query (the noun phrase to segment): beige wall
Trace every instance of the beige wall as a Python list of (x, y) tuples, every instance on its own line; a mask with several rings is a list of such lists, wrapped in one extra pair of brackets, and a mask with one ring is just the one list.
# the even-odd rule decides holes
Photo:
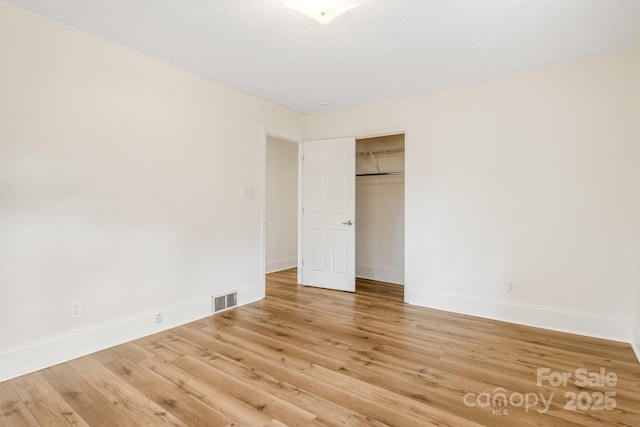
[[(637, 100), (636, 109), (636, 121), (638, 130), (638, 134), (636, 140), (636, 144), (640, 147), (640, 43), (635, 52), (635, 65), (636, 87)], [(640, 280), (636, 280), (636, 308), (634, 332), (634, 337), (633, 342), (635, 351), (639, 361), (640, 361)], [(640, 219), (640, 209), (636, 213), (636, 217)], [(640, 246), (640, 239), (636, 243)], [(639, 228), (640, 224), (638, 224)]]
[[(411, 303), (630, 342), (636, 307), (632, 296), (640, 279), (638, 265), (639, 149), (632, 54), (624, 54), (404, 99), (400, 99), (308, 118), (309, 138), (316, 139), (349, 135), (362, 136), (406, 130), (406, 248), (405, 299)], [(517, 294), (506, 292), (508, 280), (517, 280)]]
[[(0, 230), (0, 379), (209, 314), (210, 296), (238, 289), (241, 304), (263, 297), (261, 224), (264, 128), (303, 137), (303, 115), (230, 89), (168, 65), (0, 4)], [(76, 300), (84, 302), (84, 317), (70, 321), (69, 302)], [(255, 197), (244, 197), (244, 187), (254, 187)], [(164, 313), (164, 323), (156, 326), (155, 313)]]
[(266, 177), (266, 202), (265, 224), (266, 246), (266, 269), (267, 273), (297, 266), (298, 240), (297, 236), (298, 230), (298, 143), (267, 136), (266, 159), (267, 170)]

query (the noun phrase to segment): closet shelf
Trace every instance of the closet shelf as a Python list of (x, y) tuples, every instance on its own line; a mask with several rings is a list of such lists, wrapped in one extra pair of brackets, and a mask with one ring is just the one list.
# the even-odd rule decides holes
[(387, 154), (404, 153), (404, 149), (402, 148), (398, 148), (396, 149), (390, 149), (374, 151), (369, 151), (357, 152), (356, 155), (361, 156), (372, 156), (378, 154)]
[(398, 171), (400, 172), (386, 172), (374, 173), (370, 173), (356, 174), (356, 177), (363, 176), (382, 176), (389, 175), (404, 176), (406, 172), (402, 171)]

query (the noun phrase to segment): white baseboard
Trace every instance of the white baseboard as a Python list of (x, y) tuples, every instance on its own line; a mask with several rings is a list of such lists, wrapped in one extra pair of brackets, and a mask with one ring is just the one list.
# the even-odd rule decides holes
[(292, 256), (294, 257), (290, 257), (282, 259), (270, 261), (267, 261), (265, 266), (266, 274), (284, 270), (292, 268), (297, 267), (297, 256)]
[(640, 363), (640, 344), (638, 344), (632, 343), (631, 345), (634, 352), (639, 363)]
[(402, 285), (404, 284), (404, 280), (402, 272), (392, 271), (373, 268), (366, 267), (356, 266), (356, 276), (360, 278), (378, 281), (395, 284)]
[[(117, 345), (188, 323), (200, 319), (213, 315), (212, 308), (211, 295), (194, 300), (157, 309), (87, 328), (74, 331), (42, 340), (19, 347), (0, 352), (0, 382), (96, 352)], [(244, 305), (264, 298), (264, 284), (238, 289), (238, 305)], [(162, 314), (164, 320), (160, 323), (156, 323), (156, 314)]]
[(631, 345), (635, 353), (637, 359), (640, 364), (640, 325), (638, 324), (637, 323), (634, 329), (634, 338), (632, 342), (631, 341)]
[(244, 288), (239, 290), (238, 298), (239, 300), (238, 302), (239, 306), (244, 305), (264, 299), (265, 295), (265, 287), (264, 282), (261, 285)]
[(410, 304), (441, 310), (547, 329), (630, 343), (632, 339), (633, 329), (632, 320), (620, 317), (580, 312), (494, 299), (473, 297), (465, 295), (423, 290), (415, 290), (405, 287), (405, 301)]

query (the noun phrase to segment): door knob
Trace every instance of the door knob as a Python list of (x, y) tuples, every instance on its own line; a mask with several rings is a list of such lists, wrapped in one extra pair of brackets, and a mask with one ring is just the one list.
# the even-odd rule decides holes
[(349, 225), (349, 226), (353, 225), (353, 221), (351, 220), (349, 220), (342, 223), (344, 225)]

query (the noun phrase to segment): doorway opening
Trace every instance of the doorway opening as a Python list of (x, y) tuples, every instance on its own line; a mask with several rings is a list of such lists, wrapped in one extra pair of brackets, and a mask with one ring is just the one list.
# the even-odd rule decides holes
[[(404, 253), (405, 133), (389, 135), (353, 138), (351, 148), (355, 189), (352, 195), (356, 211), (350, 216), (355, 224), (353, 270), (359, 286), (371, 287), (382, 286), (379, 282), (404, 286)], [(304, 162), (306, 143), (301, 143), (267, 133), (265, 141), (265, 192), (264, 209), (265, 273), (282, 272), (297, 267), (298, 284), (310, 284), (302, 278), (305, 258), (303, 251), (303, 186), (303, 172), (310, 161)], [(345, 224), (352, 225), (346, 216), (338, 220)], [(325, 282), (318, 287), (333, 288)], [(333, 184), (324, 188), (334, 188), (336, 183), (332, 180)]]
[(405, 134), (395, 134), (393, 135), (356, 139), (356, 277), (399, 285), (404, 285), (404, 221), (405, 167)]
[(283, 139), (267, 134), (266, 139), (266, 163), (265, 204), (265, 273), (269, 273), (297, 267), (298, 263), (298, 157), (299, 143)]

